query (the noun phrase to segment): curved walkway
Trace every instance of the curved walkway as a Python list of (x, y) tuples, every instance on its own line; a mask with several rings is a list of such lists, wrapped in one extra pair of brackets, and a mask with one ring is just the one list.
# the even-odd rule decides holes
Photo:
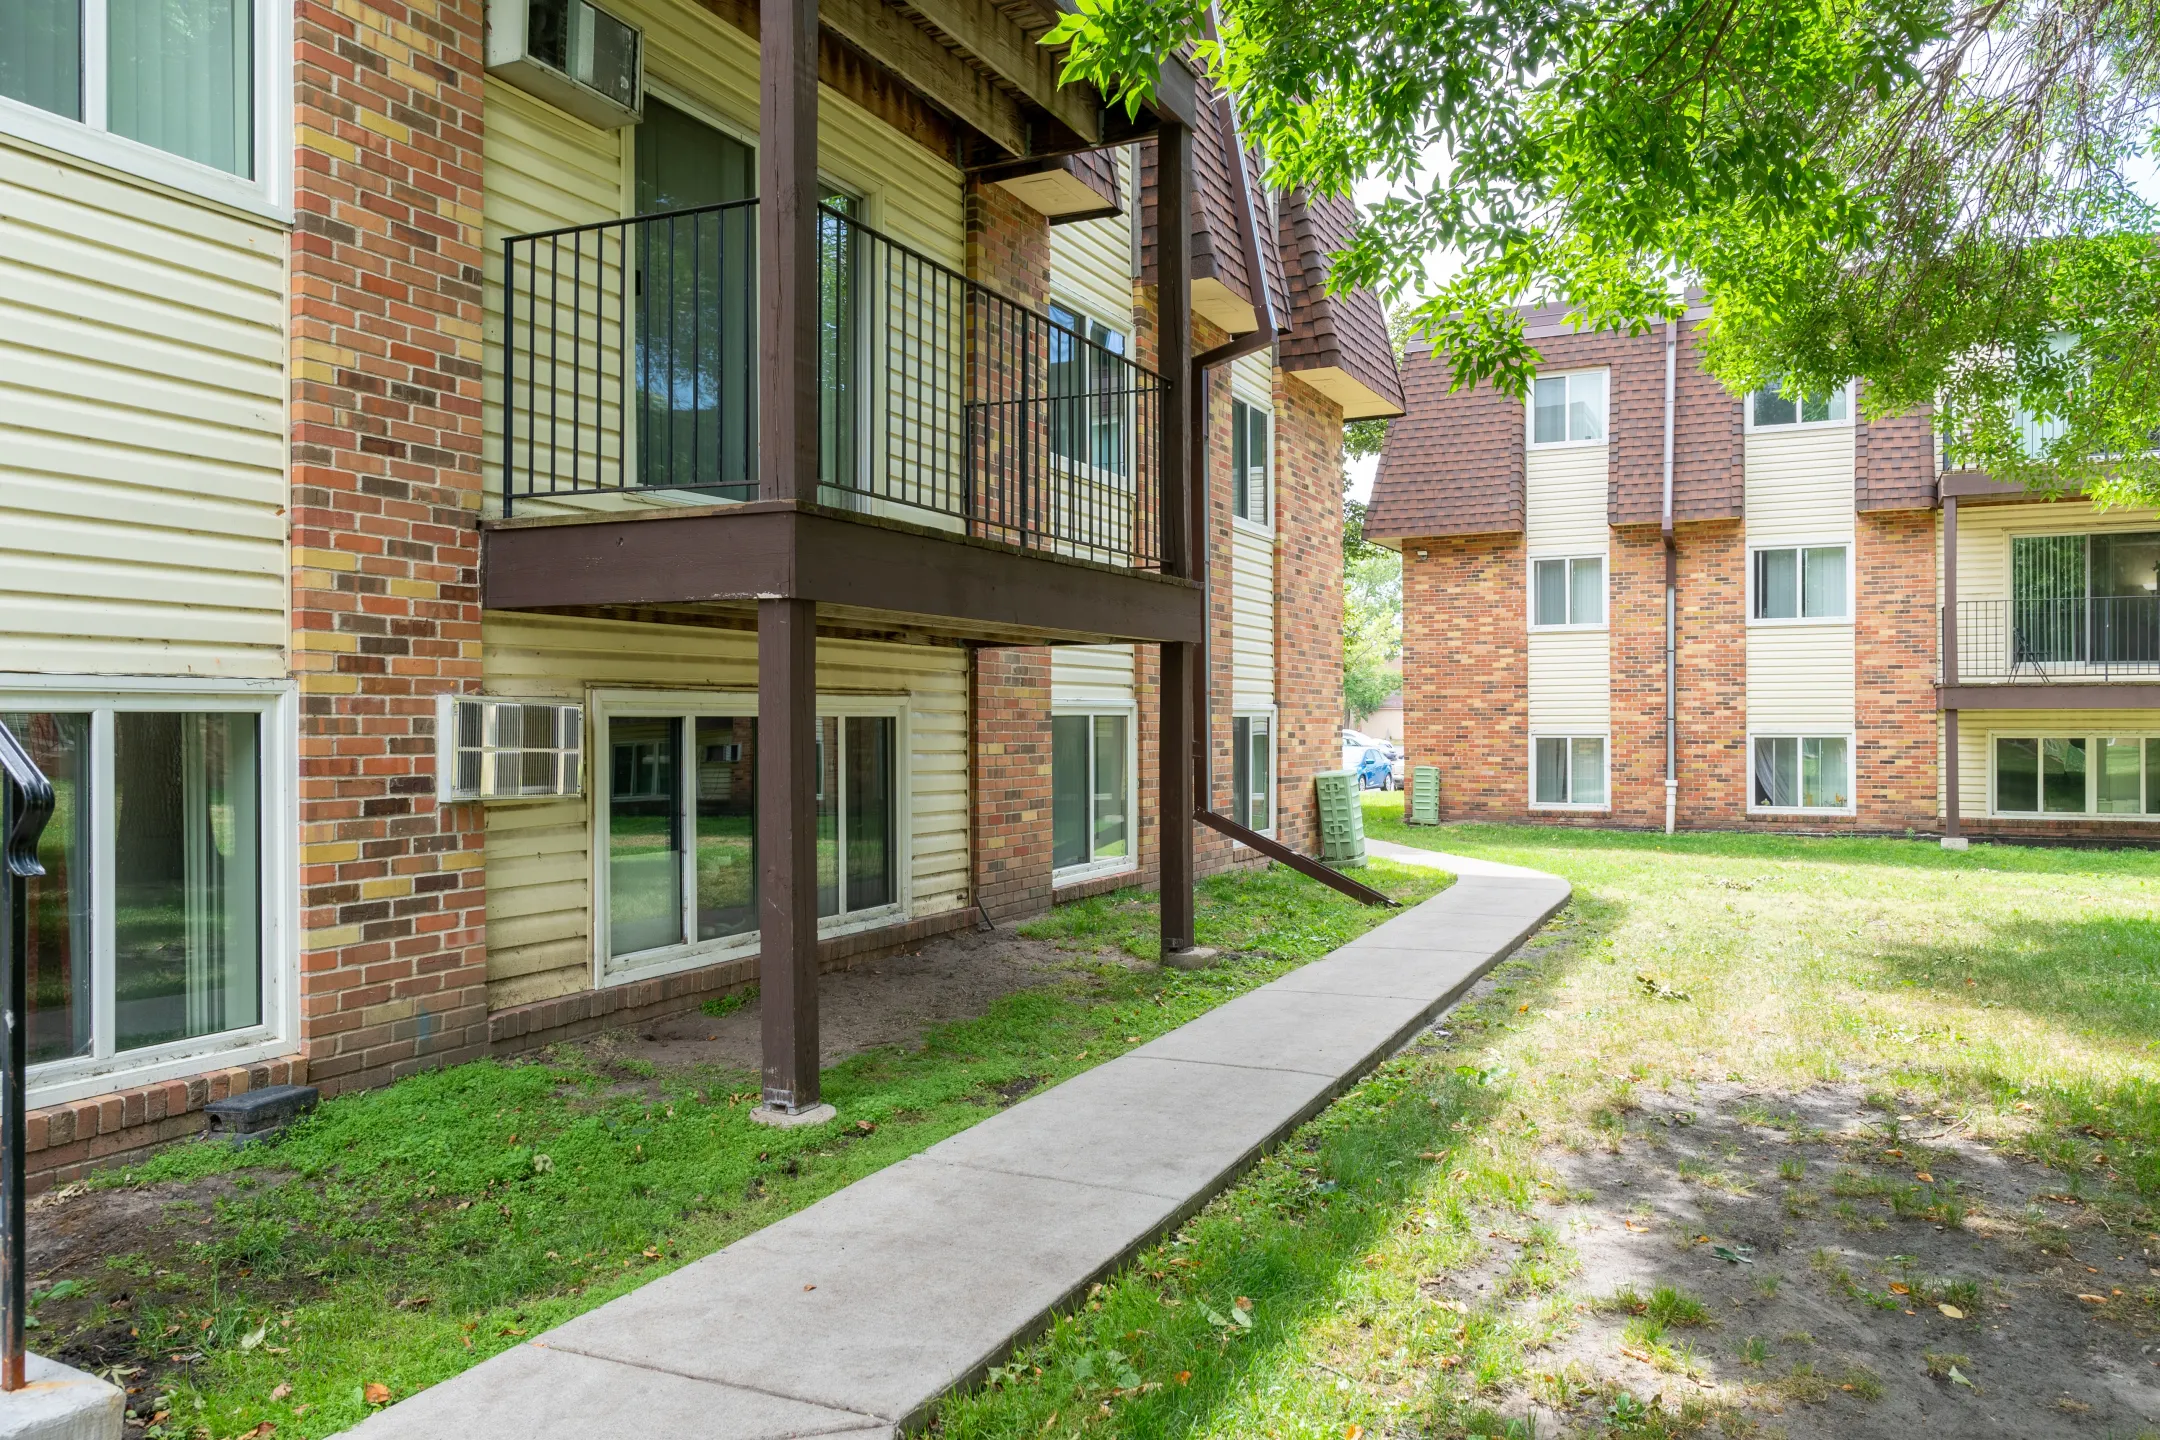
[(973, 1380), (1101, 1278), (1197, 1211), (1262, 1154), (1416, 1034), (1567, 902), (1570, 886), (1542, 873), (1372, 841), (1373, 854), (1455, 870), (1455, 885), (1342, 948), (732, 1244), (376, 1415), (348, 1434), (356, 1440), (774, 1440), (796, 1436), (887, 1437), (920, 1424), (943, 1395)]

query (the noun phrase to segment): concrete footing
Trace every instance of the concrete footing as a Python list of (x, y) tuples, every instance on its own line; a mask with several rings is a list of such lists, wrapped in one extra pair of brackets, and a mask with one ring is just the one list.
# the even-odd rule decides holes
[(1969, 839), (1964, 836), (1944, 836), (1941, 841), (1941, 848), (1952, 851), (1966, 851), (1969, 847)]
[(785, 1129), (798, 1128), (822, 1124), (835, 1119), (837, 1115), (835, 1107), (828, 1103), (822, 1103), (798, 1112), (788, 1112), (761, 1105), (749, 1111), (749, 1119), (754, 1123)]
[(0, 1440), (120, 1440), (124, 1432), (125, 1394), (106, 1381), (33, 1353), (26, 1357), (26, 1388), (13, 1392), (0, 1392)]
[(1189, 971), (1200, 970), (1213, 967), (1220, 959), (1220, 951), (1213, 947), (1195, 946), (1184, 950), (1171, 952), (1163, 957), (1163, 963), (1170, 968)]

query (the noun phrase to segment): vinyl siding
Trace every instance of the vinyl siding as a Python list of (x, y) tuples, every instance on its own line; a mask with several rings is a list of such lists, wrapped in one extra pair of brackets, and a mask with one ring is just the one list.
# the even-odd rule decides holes
[(1234, 704), (1240, 709), (1264, 708), (1274, 704), (1275, 648), (1274, 536), (1234, 525), (1232, 539), (1232, 659)]
[[(1968, 816), (1995, 814), (1991, 754), (1993, 736), (2111, 736), (2160, 735), (2160, 711), (2095, 711), (2047, 710), (1991, 711), (1960, 711), (1958, 764), (1961, 814)], [(2058, 817), (2074, 821), (2152, 823), (2160, 816), (2091, 813)]]
[(1533, 633), (1528, 638), (1528, 717), (1532, 731), (1551, 732), (1567, 731), (1602, 732), (1610, 727), (1609, 637), (1605, 629)]
[[(622, 217), (631, 211), (629, 156), (635, 132), (598, 130), (491, 76), (487, 81), (483, 219), (486, 241), (486, 452), (490, 513), (499, 513), (502, 445), (503, 241), (513, 235)], [(965, 267), (964, 199), (960, 172), (828, 87), (820, 87), (820, 167), (829, 180), (863, 197), (866, 223), (955, 271)], [(656, 95), (754, 143), (758, 121), (758, 56), (754, 40), (694, 7), (627, 3), (610, 9), (645, 32), (647, 77)], [(585, 474), (619, 472), (623, 423), (615, 400), (594, 398), (588, 374), (583, 403), (575, 407), (587, 428), (578, 463)], [(640, 504), (708, 503), (710, 496), (660, 493), (518, 501), (520, 516)], [(588, 318), (620, 306), (620, 266), (588, 258), (584, 294)], [(565, 387), (556, 397), (562, 434), (558, 456), (546, 454), (544, 426), (536, 468), (569, 479), (572, 462), (568, 432), (574, 402)], [(619, 327), (610, 319), (595, 329), (586, 320), (587, 365), (597, 363), (590, 347), (597, 343), (611, 375), (620, 347)], [(520, 393), (532, 386), (534, 365), (521, 357)], [(894, 509), (893, 515), (923, 522), (926, 512)], [(561, 279), (566, 309), (570, 281)]]
[(1752, 546), (1851, 539), (1855, 531), (1854, 428), (1847, 424), (1748, 433), (1745, 443), (1744, 508), (1748, 543)]
[[(1525, 465), (1525, 557), (1608, 556), (1607, 605), (1611, 603), (1607, 515), (1608, 449), (1602, 445), (1528, 450)], [(1610, 725), (1610, 641), (1607, 627), (1575, 631), (1532, 630), (1527, 637), (1527, 710), (1532, 731), (1606, 732)], [(1530, 581), (1526, 567), (1522, 603), (1528, 604)], [(1527, 609), (1519, 622), (1529, 624)]]
[(2160, 513), (2150, 509), (2102, 512), (2084, 499), (1988, 505), (1961, 505), (1958, 514), (1958, 589), (1960, 601), (2009, 599), (2012, 536), (2160, 529)]
[(288, 673), (285, 231), (0, 141), (0, 671), (274, 677)]
[[(902, 695), (906, 698), (907, 910), (918, 917), (964, 905), (969, 887), (967, 687), (965, 652), (955, 648), (822, 640), (818, 652), (820, 694)], [(569, 801), (491, 804), (486, 808), (490, 1006), (499, 1008), (576, 992), (592, 984), (590, 807), (595, 781), (588, 777), (588, 798)], [(491, 612), (483, 625), (483, 661), (490, 693), (586, 700), (588, 687), (756, 692), (756, 644), (754, 634), (705, 628)], [(588, 756), (599, 749), (588, 734)]]
[(1132, 645), (1108, 645), (1100, 646), (1063, 646), (1052, 649), (1053, 704), (1062, 706), (1089, 703), (1131, 704), (1135, 694), (1135, 653)]
[[(1133, 330), (1132, 217), (1129, 209), (1117, 216), (1053, 226), (1049, 228), (1051, 256), (1051, 295), (1125, 335), (1130, 353)], [(1133, 192), (1128, 150), (1121, 148), (1117, 153), (1123, 194), (1130, 198)]]
[[(1853, 543), (1855, 529), (1854, 428), (1842, 425), (1749, 433), (1745, 440), (1744, 511), (1749, 549), (1798, 543)], [(1748, 626), (1746, 645), (1747, 724), (1751, 733), (1847, 733), (1854, 727), (1856, 713), (1855, 628), (1849, 623)]]

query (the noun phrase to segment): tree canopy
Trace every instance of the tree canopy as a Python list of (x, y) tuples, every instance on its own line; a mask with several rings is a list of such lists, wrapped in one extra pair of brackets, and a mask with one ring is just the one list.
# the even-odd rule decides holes
[[(1813, 395), (1857, 377), (1870, 416), (1935, 404), (1952, 461), (2042, 488), (2074, 483), (2111, 502), (2160, 503), (2159, 216), (2125, 173), (2146, 161), (2160, 95), (2160, 0), (1214, 0), (1080, 0), (1051, 38), (1072, 44), (1066, 70), (1138, 106), (1172, 53), (1191, 52), (1232, 95), (1276, 185), (1340, 194), (1368, 176), (1390, 187), (1335, 267), (1336, 287), (1376, 286), (1452, 364), (1455, 382), (1524, 390), (1538, 362), (1520, 313), (1527, 303), (1561, 302), (1579, 327), (1639, 330), (1685, 315), (1691, 287), (1713, 307), (1705, 342), (1710, 368), (1737, 393), (1770, 381)], [(1445, 249), (1461, 262), (1445, 284), (1427, 281), (1427, 258)]]

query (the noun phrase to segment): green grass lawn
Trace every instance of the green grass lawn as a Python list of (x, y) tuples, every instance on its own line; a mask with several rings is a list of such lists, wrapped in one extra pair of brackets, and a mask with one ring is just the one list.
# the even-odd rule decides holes
[[(1367, 801), (1369, 835), (1549, 870), (1574, 882), (1574, 902), (1487, 992), (1330, 1108), (1238, 1185), (937, 1420), (944, 1437), (1333, 1437), (1529, 1435), (1528, 1423), (1496, 1413), (1504, 1400), (1537, 1397), (1570, 1435), (1781, 1434), (1778, 1407), (1836, 1402), (1862, 1426), (1884, 1383), (1866, 1364), (1830, 1377), (1798, 1362), (1775, 1383), (1718, 1385), (1692, 1347), (1730, 1347), (1733, 1376), (1813, 1337), (1724, 1334), (1688, 1294), (1596, 1296), (1575, 1288), (1580, 1239), (1546, 1218), (1588, 1199), (1563, 1174), (1575, 1158), (1661, 1153), (1643, 1107), (1717, 1090), (1771, 1097), (1840, 1086), (1866, 1095), (1868, 1137), (1776, 1136), (1854, 1156), (1832, 1190), (1856, 1246), (1997, 1245), (2058, 1269), (2072, 1239), (2095, 1260), (2130, 1257), (2118, 1288), (2084, 1307), (2132, 1336), (2160, 1337), (2160, 1298), (2137, 1251), (2160, 1237), (2160, 854), (1981, 846), (1957, 855), (1923, 841), (1648, 835), (1522, 827), (1407, 828), (1394, 796)], [(1920, 1184), (1916, 1116), (2029, 1166), (2064, 1207), (1967, 1218), (1953, 1184)], [(1786, 1267), (1788, 1289), (1811, 1283), (1867, 1319), (1921, 1326), (1912, 1295), (1976, 1303), (1977, 1280), (1933, 1290), (1907, 1268), (1898, 1288), (1882, 1289), (1826, 1249)], [(1568, 1371), (1550, 1356), (1602, 1311), (1633, 1316), (1604, 1374)], [(1933, 1353), (1889, 1380), (1959, 1403), (1968, 1354)], [(1788, 1213), (1829, 1221), (1821, 1196), (1783, 1185)], [(1737, 1259), (1712, 1271), (1763, 1278), (1762, 1298), (1778, 1292), (1778, 1276)], [(1680, 1167), (1693, 1195), (1740, 1182)], [(1765, 1176), (1767, 1193), (1807, 1172), (1797, 1157)], [(1783, 1124), (1762, 1099), (1749, 1123)], [(2080, 1265), (2062, 1286), (2094, 1287)]]
[[(665, 1072), (608, 1058), (604, 1047), (561, 1046), (525, 1062), (478, 1062), (329, 1101), (277, 1144), (243, 1151), (205, 1144), (175, 1147), (64, 1205), (104, 1205), (186, 1221), (187, 1241), (168, 1241), (156, 1220), (114, 1226), (103, 1254), (64, 1274), (41, 1275), (39, 1351), (120, 1375), (155, 1437), (291, 1436), (327, 1435), (359, 1421), (372, 1404), (410, 1394), (969, 1126), (1015, 1097), (1103, 1062), (1319, 955), (1386, 918), (1284, 870), (1209, 879), (1203, 883), (1199, 939), (1237, 952), (1227, 964), (1197, 974), (1130, 965), (1114, 952), (1153, 953), (1154, 895), (1124, 891), (1062, 909), (1024, 930), (1075, 952), (1069, 975), (998, 1000), (985, 1016), (932, 1031), (919, 1047), (870, 1051), (825, 1071), (824, 1092), (841, 1113), (836, 1124), (793, 1132), (752, 1125), (755, 1076), (711, 1069)], [(1427, 869), (1374, 865), (1370, 879), (1405, 901), (1436, 894), (1447, 877)]]

